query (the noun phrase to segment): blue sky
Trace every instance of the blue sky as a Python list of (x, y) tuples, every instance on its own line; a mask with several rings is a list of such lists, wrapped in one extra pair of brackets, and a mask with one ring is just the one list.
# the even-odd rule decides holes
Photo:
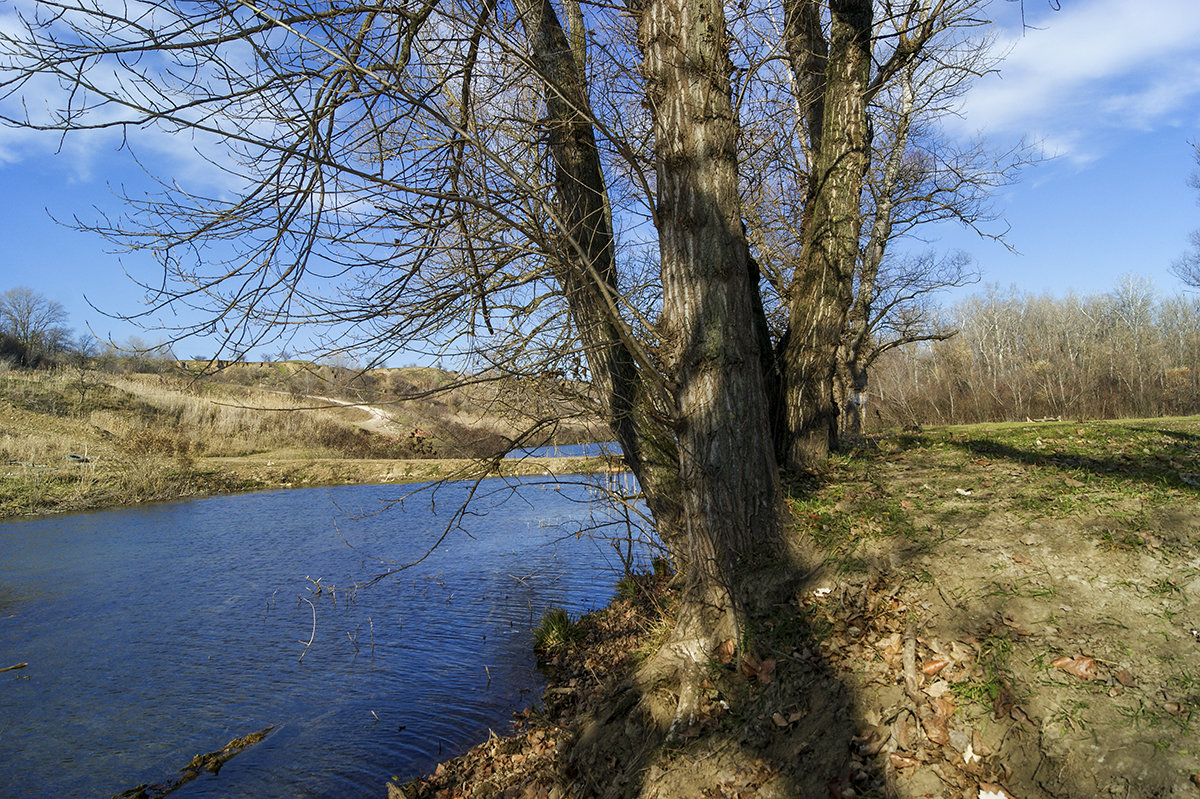
[[(981, 78), (967, 98), (962, 117), (947, 123), (951, 135), (968, 137), (981, 132), (1001, 148), (1023, 138), (1040, 144), (1054, 158), (1026, 170), (1020, 183), (1003, 191), (996, 201), (1011, 229), (1007, 240), (1017, 253), (948, 226), (929, 231), (934, 248), (962, 248), (973, 255), (987, 282), (1054, 294), (1103, 292), (1112, 289), (1120, 276), (1132, 272), (1149, 277), (1163, 294), (1183, 288), (1167, 269), (1187, 245), (1188, 232), (1200, 226), (1197, 192), (1186, 184), (1197, 167), (1191, 142), (1200, 142), (1200, 6), (1196, 0), (1061, 0), (1061, 11), (1053, 12), (1046, 0), (1024, 0), (1026, 28), (1021, 30), (1021, 3), (996, 0), (989, 9), (1001, 46), (1010, 51), (998, 74)], [(123, 185), (141, 191), (145, 179), (112, 134), (66, 140), (0, 128), (0, 239), (3, 243), (0, 289), (23, 284), (65, 304), (75, 328), (121, 339), (140, 332), (130, 324), (112, 320), (89, 307), (86, 300), (111, 313), (137, 313), (141, 293), (124, 272), (152, 282), (159, 271), (147, 256), (109, 254), (104, 240), (56, 225), (49, 216), (95, 218), (97, 208), (117, 215), (121, 206), (110, 187)], [(137, 140), (138, 152), (181, 182), (205, 175), (190, 141), (157, 134)], [(181, 356), (207, 353), (204, 341), (176, 348)]]

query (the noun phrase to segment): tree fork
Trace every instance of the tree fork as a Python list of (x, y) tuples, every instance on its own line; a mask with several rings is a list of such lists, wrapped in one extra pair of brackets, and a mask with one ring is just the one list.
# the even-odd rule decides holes
[[(838, 410), (834, 398), (833, 385), (837, 351), (851, 301), (861, 225), (861, 190), (870, 159), (870, 136), (866, 112), (866, 94), (870, 81), (873, 8), (871, 0), (836, 0), (830, 3), (831, 19), (829, 49), (826, 63), (821, 134), (811, 178), (801, 260), (789, 302), (791, 327), (784, 353), (784, 368), (788, 434), (787, 465), (794, 469), (811, 469), (824, 461), (835, 441)], [(784, 44), (794, 46), (796, 40), (789, 38)]]

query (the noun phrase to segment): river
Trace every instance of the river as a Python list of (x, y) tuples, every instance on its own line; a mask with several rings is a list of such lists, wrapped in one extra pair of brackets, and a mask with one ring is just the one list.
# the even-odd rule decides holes
[[(609, 541), (578, 532), (598, 521), (621, 521), (597, 501), (593, 486), (531, 479), (444, 484), (387, 506), (415, 486), (359, 486), (267, 492), (0, 524), (0, 667), (27, 661), (27, 668), (0, 673), (0, 797), (110, 796), (138, 785), (163, 781), (198, 753), (216, 750), (235, 737), (275, 724), (269, 737), (229, 761), (217, 776), (205, 775), (172, 794), (179, 797), (379, 797), (389, 776), (414, 777), (508, 723), (513, 711), (536, 700), (542, 681), (531, 652), (532, 628), (548, 608), (561, 605), (575, 614), (607, 603), (622, 565)], [(428, 555), (418, 564), (366, 586), (368, 579)], [(455, 516), (467, 494), (474, 494), (470, 514)]]

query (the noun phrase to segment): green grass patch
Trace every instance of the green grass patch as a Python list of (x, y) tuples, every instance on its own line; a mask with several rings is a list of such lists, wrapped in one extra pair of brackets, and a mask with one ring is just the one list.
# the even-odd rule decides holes
[(561, 608), (553, 608), (544, 615), (534, 633), (534, 649), (539, 656), (548, 659), (566, 652), (579, 637), (579, 631), (566, 610)]

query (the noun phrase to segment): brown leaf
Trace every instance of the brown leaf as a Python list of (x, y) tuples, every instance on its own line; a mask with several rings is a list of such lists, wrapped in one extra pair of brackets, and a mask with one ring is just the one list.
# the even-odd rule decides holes
[(1123, 669), (1115, 675), (1117, 680), (1125, 687), (1130, 688), (1136, 687), (1136, 680), (1128, 669)]
[(1070, 487), (1077, 488), (1084, 487), (1085, 483), (1070, 477), (1065, 477), (1063, 481), (1066, 485)]
[(923, 664), (922, 669), (923, 673), (931, 676), (941, 671), (946, 666), (951, 662), (947, 660), (936, 659), (927, 662)]
[(911, 768), (919, 765), (919, 761), (911, 757), (894, 752), (889, 754), (889, 760), (893, 767), (898, 768)]
[(1083, 656), (1069, 657), (1064, 656), (1055, 660), (1052, 665), (1065, 671), (1082, 680), (1092, 680), (1098, 676), (1098, 669), (1095, 662), (1092, 658)]
[(762, 685), (770, 684), (776, 666), (776, 660), (772, 658), (760, 659), (752, 653), (747, 653), (744, 657), (741, 666), (742, 672), (748, 677), (756, 677)]
[(937, 744), (942, 745), (949, 743), (949, 732), (946, 717), (940, 715), (932, 714), (921, 720), (924, 731), (929, 740)]
[(1019, 564), (1026, 565), (1032, 565), (1032, 561), (1030, 558), (1020, 555), (1013, 555), (1012, 558), (1013, 561)]
[(935, 714), (939, 717), (947, 719), (955, 712), (957, 706), (952, 696), (939, 696), (933, 700), (932, 704)]
[(732, 660), (736, 646), (734, 639), (727, 639), (718, 646), (715, 652), (718, 663), (722, 665), (728, 665)]

